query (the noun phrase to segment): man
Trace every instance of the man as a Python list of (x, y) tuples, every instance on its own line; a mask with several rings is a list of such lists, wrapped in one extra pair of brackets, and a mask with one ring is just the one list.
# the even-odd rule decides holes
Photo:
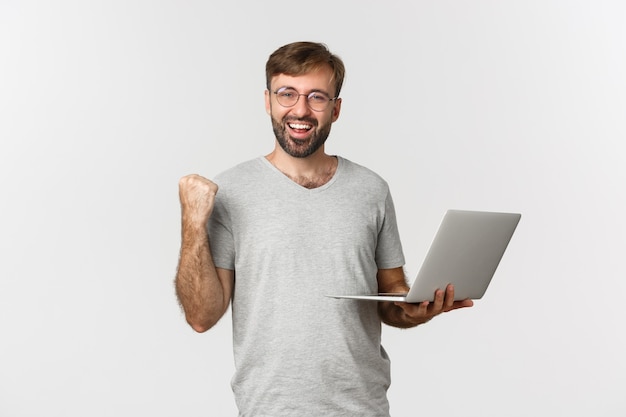
[(440, 313), (473, 305), (470, 300), (454, 302), (454, 289), (437, 290), (435, 301), (418, 304), (340, 300), (324, 297), (329, 293), (408, 292), (403, 269), (404, 261), (392, 199), (386, 182), (373, 172), (343, 158), (326, 154), (323, 147), (333, 124), (340, 115), (342, 101), (339, 96), (345, 72), (343, 62), (320, 43), (300, 42), (279, 47), (270, 57), (266, 66), (265, 108), (271, 119), (276, 140), (274, 150), (268, 155), (241, 164), (219, 175), (214, 182), (197, 175), (184, 176), (179, 182), (182, 213), (182, 245), (176, 283), (177, 294), (189, 323), (198, 333), (208, 330), (223, 316), (232, 300), (234, 354), (236, 371), (231, 382), (241, 416), (389, 416), (386, 392), (390, 382), (390, 362), (381, 344), (381, 321), (393, 326), (410, 327), (424, 323)]

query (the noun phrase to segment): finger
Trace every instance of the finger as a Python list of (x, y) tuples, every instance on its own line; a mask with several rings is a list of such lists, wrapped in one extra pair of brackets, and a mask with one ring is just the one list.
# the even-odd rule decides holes
[(430, 304), (430, 302), (429, 301), (425, 301), (421, 303), (420, 304), (418, 310), (418, 315), (421, 317), (428, 315), (428, 308)]
[(444, 303), (445, 309), (447, 309), (448, 310), (452, 308), (454, 304), (454, 297), (455, 299), (454, 290), (454, 286), (450, 283), (446, 288), (445, 301), (445, 305)]
[(444, 293), (441, 289), (437, 289), (435, 293), (434, 301), (431, 309), (435, 312), (441, 311), (444, 305)]
[(415, 322), (424, 323), (430, 320), (439, 313), (433, 312), (435, 307), (434, 302), (432, 303), (428, 301), (423, 301), (425, 302), (420, 303), (417, 313), (414, 317)]

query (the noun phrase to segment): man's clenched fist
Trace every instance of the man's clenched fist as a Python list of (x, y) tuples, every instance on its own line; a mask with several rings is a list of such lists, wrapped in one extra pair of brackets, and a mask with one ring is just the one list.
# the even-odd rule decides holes
[(190, 222), (193, 224), (205, 226), (212, 212), (218, 187), (215, 183), (197, 174), (192, 174), (182, 177), (179, 181), (179, 194), (181, 205), (183, 220), (185, 222)]

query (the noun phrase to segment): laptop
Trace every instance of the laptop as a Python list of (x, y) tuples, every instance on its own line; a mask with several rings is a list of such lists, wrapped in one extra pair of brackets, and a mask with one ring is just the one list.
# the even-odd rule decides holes
[(434, 294), (437, 289), (445, 289), (449, 283), (454, 285), (456, 300), (482, 298), (500, 262), (521, 217), (519, 213), (508, 213), (456, 210), (448, 210), (445, 215), (422, 265), (408, 293), (397, 294), (393, 293), (338, 295), (327, 295), (332, 298), (355, 299), (378, 301), (390, 301), (416, 303), (434, 300)]

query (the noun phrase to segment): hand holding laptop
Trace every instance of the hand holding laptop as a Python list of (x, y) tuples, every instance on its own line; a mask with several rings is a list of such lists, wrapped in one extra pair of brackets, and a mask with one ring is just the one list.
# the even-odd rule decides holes
[(396, 302), (392, 303), (402, 309), (409, 321), (417, 325), (427, 322), (436, 316), (442, 313), (461, 308), (472, 307), (474, 303), (471, 299), (455, 300), (454, 289), (454, 285), (450, 284), (444, 290), (439, 289), (435, 292), (434, 301), (424, 301), (420, 303)]

